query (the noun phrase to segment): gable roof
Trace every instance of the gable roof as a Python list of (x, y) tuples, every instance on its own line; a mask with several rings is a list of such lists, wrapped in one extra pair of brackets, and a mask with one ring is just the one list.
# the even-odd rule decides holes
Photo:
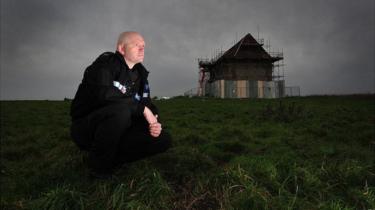
[(222, 55), (222, 56), (218, 58), (216, 62), (218, 62), (221, 60), (233, 60), (231, 59), (240, 60), (249, 60), (247, 59), (254, 60), (263, 60), (273, 62), (283, 59), (279, 56), (272, 57), (269, 53), (264, 50), (263, 45), (263, 44), (258, 43), (256, 39), (249, 33), (246, 35), (239, 41)]

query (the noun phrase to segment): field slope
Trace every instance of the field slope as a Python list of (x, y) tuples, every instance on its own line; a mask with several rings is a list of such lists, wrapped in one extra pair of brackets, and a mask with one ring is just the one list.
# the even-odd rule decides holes
[(168, 100), (154, 101), (160, 108), (163, 127), (171, 133), (174, 140), (172, 148), (165, 153), (140, 161), (128, 164), (118, 170), (112, 180), (93, 180), (88, 178), (88, 171), (86, 167), (87, 154), (78, 150), (72, 142), (69, 135), (70, 120), (69, 115), (70, 101), (1, 101), (1, 209), (168, 209), (375, 209), (375, 95), (363, 95), (361, 96), (323, 96), (260, 100), (245, 100), (186, 98), (182, 97)]

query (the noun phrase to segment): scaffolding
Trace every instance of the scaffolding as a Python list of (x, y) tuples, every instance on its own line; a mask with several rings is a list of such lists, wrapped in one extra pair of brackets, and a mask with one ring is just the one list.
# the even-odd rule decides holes
[[(283, 49), (274, 51), (271, 48), (270, 39), (265, 42), (263, 38), (259, 38), (259, 33), (257, 40), (249, 34), (239, 41), (235, 40), (232, 47), (226, 51), (223, 51), (222, 48), (213, 50), (211, 58), (198, 58), (199, 75), (198, 82), (198, 88), (194, 88), (186, 92), (187, 95), (196, 95), (192, 93), (193, 89), (197, 96), (210, 96), (235, 98), (240, 97), (258, 97), (273, 98), (269, 96), (279, 97), (300, 95), (299, 87), (285, 87), (285, 71), (284, 54)], [(240, 49), (246, 37), (251, 37), (245, 46), (254, 46), (263, 49), (262, 56), (254, 59), (262, 59), (256, 62), (260, 62), (271, 63), (271, 77), (267, 76), (265, 77), (269, 78), (263, 81), (257, 80), (223, 80), (215, 75), (217, 64), (223, 61), (223, 57), (227, 56), (231, 53), (230, 55), (237, 58), (236, 56)], [(248, 85), (254, 83), (254, 82), (262, 86)], [(218, 86), (222, 89), (220, 93), (218, 93)], [(243, 87), (236, 85), (230, 85), (233, 84), (241, 84)], [(227, 89), (231, 86), (233, 86), (232, 90)], [(272, 90), (275, 90), (273, 92), (267, 93)], [(227, 84), (229, 86), (224, 88)], [(223, 92), (225, 88), (225, 93)]]
[(284, 56), (282, 51), (280, 52), (267, 52), (273, 57), (280, 57), (281, 59), (272, 64), (272, 80), (276, 81), (285, 80), (285, 66), (286, 66), (284, 62)]
[(279, 58), (281, 58), (274, 63), (273, 62), (272, 73), (272, 80), (280, 81), (281, 80), (285, 80), (285, 69), (284, 56), (283, 49), (275, 51), (272, 51), (270, 41), (270, 39), (269, 38), (264, 46), (264, 47), (266, 51), (271, 57)]

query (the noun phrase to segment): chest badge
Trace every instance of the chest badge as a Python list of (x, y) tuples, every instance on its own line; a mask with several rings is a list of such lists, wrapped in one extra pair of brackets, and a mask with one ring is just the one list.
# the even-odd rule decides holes
[(127, 87), (123, 85), (117, 81), (113, 81), (113, 85), (119, 89), (123, 94), (125, 94), (127, 90), (126, 88)]

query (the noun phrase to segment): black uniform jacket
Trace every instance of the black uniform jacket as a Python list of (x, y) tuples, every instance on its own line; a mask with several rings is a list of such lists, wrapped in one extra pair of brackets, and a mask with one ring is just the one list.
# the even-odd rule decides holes
[(149, 86), (147, 79), (149, 73), (141, 63), (136, 64), (131, 71), (138, 70), (138, 78), (135, 82), (131, 80), (129, 73), (129, 69), (122, 55), (118, 52), (105, 52), (98, 57), (91, 65), (87, 67), (84, 73), (83, 79), (72, 102), (70, 113), (73, 121), (84, 117), (96, 110), (112, 104), (124, 103), (124, 105), (128, 106), (134, 116), (142, 116), (145, 105), (152, 110), (154, 114), (157, 114), (157, 108), (151, 103)]

